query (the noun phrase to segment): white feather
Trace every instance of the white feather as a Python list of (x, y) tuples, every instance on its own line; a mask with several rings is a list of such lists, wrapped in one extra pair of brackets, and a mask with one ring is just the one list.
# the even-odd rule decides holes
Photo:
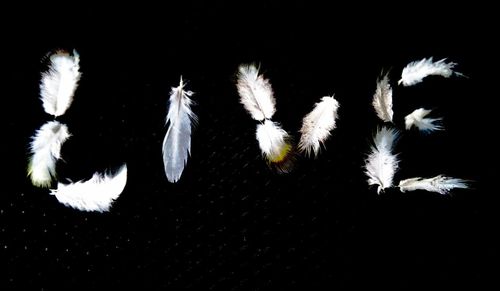
[(169, 125), (162, 147), (164, 166), (165, 171), (168, 181), (173, 182), (177, 182), (180, 178), (187, 161), (190, 154), (191, 142), (191, 131), (192, 127), (191, 122), (197, 118), (190, 108), (192, 101), (189, 97), (193, 94), (193, 92), (184, 90), (184, 84), (181, 76), (179, 87), (172, 88), (170, 98), (170, 103), (166, 121)]
[(444, 195), (449, 193), (449, 191), (455, 188), (460, 188), (464, 189), (468, 188), (467, 181), (461, 179), (455, 178), (447, 177), (443, 175), (439, 175), (432, 178), (425, 179), (420, 177), (412, 178), (400, 181), (399, 186), (401, 192), (420, 190), (423, 190), (431, 192), (435, 192)]
[(425, 58), (419, 61), (415, 61), (410, 63), (403, 69), (401, 77), (397, 84), (402, 84), (405, 86), (411, 86), (421, 82), (426, 77), (430, 75), (439, 75), (448, 78), (454, 73), (457, 75), (463, 75), (452, 70), (457, 64), (452, 62), (448, 63), (444, 63), (446, 59), (441, 59), (440, 61), (434, 62), (432, 56), (428, 59)]
[(290, 146), (288, 142), (289, 136), (287, 132), (281, 128), (278, 124), (274, 122), (266, 119), (264, 123), (257, 126), (256, 137), (259, 143), (260, 148), (262, 152), (269, 161), (273, 162), (280, 161), (282, 157), (286, 154), (284, 151), (288, 151)]
[(392, 95), (393, 95), (391, 85), (390, 87), (388, 75), (387, 74), (377, 80), (377, 85), (372, 104), (376, 112), (378, 117), (385, 122), (393, 122)]
[(42, 73), (40, 88), (41, 92), (41, 99), (43, 103), (44, 110), (49, 114), (53, 115), (56, 117), (64, 114), (71, 104), (80, 78), (79, 65), (79, 54), (74, 50), (72, 56), (68, 53), (64, 51), (59, 51), (50, 56), (50, 61), (49, 68), (47, 72)]
[(50, 121), (43, 125), (32, 138), (32, 141), (30, 145), (32, 156), (31, 156), (28, 168), (28, 174), (30, 177), (33, 185), (40, 187), (49, 187), (52, 181), (52, 178), (56, 176), (56, 161), (61, 158), (60, 154), (61, 146), (70, 136), (66, 125), (62, 124), (57, 121)]
[(83, 211), (93, 211), (104, 212), (108, 211), (112, 203), (117, 199), (124, 189), (127, 181), (127, 166), (123, 165), (115, 175), (110, 175), (95, 173), (92, 178), (86, 181), (81, 181), (69, 184), (58, 183), (57, 189), (51, 189), (51, 195), (55, 195), (58, 201), (66, 206), (68, 206)]
[(314, 109), (309, 114), (304, 117), (302, 127), (300, 131), (301, 133), (301, 138), (298, 147), (300, 151), (305, 151), (307, 155), (310, 155), (312, 151), (316, 157), (320, 151), (320, 146), (330, 135), (330, 131), (336, 128), (337, 111), (339, 107), (339, 103), (332, 97), (322, 97), (320, 102), (315, 104)]
[(420, 108), (415, 110), (410, 114), (405, 117), (405, 125), (407, 130), (411, 129), (414, 126), (418, 128), (421, 131), (429, 133), (436, 130), (442, 130), (444, 129), (440, 123), (443, 118), (426, 118), (427, 115), (431, 113), (431, 110), (427, 110), (423, 108)]
[(393, 177), (398, 167), (399, 162), (396, 156), (392, 152), (394, 143), (398, 137), (399, 133), (396, 129), (384, 127), (378, 130), (374, 138), (374, 144), (371, 148), (371, 152), (366, 159), (365, 172), (368, 177), (368, 185), (378, 185), (377, 193), (379, 193), (385, 189), (392, 186), (393, 181)]
[(240, 65), (239, 70), (237, 84), (237, 89), (240, 96), (240, 101), (251, 115), (253, 119), (260, 121), (271, 118), (275, 112), (275, 100), (273, 96), (273, 91), (270, 82), (261, 75), (255, 65), (252, 64), (248, 65)]

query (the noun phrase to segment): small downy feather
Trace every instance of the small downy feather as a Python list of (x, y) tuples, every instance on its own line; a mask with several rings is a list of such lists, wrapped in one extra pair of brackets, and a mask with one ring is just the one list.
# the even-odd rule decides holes
[(83, 211), (92, 211), (105, 212), (109, 211), (112, 203), (117, 199), (124, 189), (127, 182), (127, 167), (125, 163), (115, 175), (111, 175), (95, 173), (92, 178), (86, 181), (81, 181), (74, 183), (67, 184), (59, 183), (57, 189), (51, 189), (51, 195), (55, 195), (58, 201), (66, 206), (74, 208)]
[(427, 110), (423, 108), (420, 108), (415, 110), (410, 114), (405, 117), (405, 126), (407, 130), (411, 129), (414, 126), (418, 128), (421, 132), (429, 133), (438, 130), (442, 130), (444, 129), (440, 123), (443, 118), (426, 118), (426, 116), (430, 114), (432, 110)]
[(435, 192), (443, 195), (448, 194), (450, 190), (457, 188), (468, 189), (467, 181), (461, 179), (448, 177), (443, 175), (439, 175), (435, 177), (425, 179), (420, 177), (412, 178), (400, 181), (399, 186), (401, 192), (420, 190), (423, 190), (431, 192)]
[(399, 133), (396, 129), (384, 127), (378, 130), (374, 138), (374, 143), (371, 148), (371, 150), (365, 162), (365, 172), (368, 177), (368, 185), (378, 185), (377, 193), (380, 194), (385, 188), (392, 187), (393, 177), (398, 167), (399, 162), (396, 155), (392, 153), (393, 146), (398, 137)]
[(196, 121), (197, 117), (191, 110), (192, 100), (189, 98), (194, 92), (183, 90), (185, 85), (181, 77), (179, 86), (171, 90), (169, 110), (167, 116), (166, 121), (169, 125), (166, 135), (163, 142), (162, 148), (164, 167), (165, 173), (169, 182), (177, 182), (180, 178), (189, 156), (191, 147), (191, 139), (192, 121)]
[(50, 61), (48, 71), (41, 74), (42, 76), (40, 86), (41, 93), (40, 98), (43, 103), (43, 107), (46, 112), (56, 117), (64, 114), (71, 104), (81, 75), (79, 71), (79, 54), (74, 50), (72, 55), (65, 51), (59, 51), (51, 55), (49, 59)]
[(62, 124), (57, 121), (50, 121), (43, 125), (32, 138), (30, 148), (32, 155), (29, 162), (28, 169), (28, 174), (30, 177), (33, 185), (39, 187), (49, 187), (53, 179), (56, 175), (56, 161), (61, 158), (60, 154), (61, 146), (70, 136), (66, 125)]
[(403, 69), (401, 77), (397, 84), (402, 84), (405, 86), (411, 86), (421, 82), (426, 77), (430, 75), (439, 75), (448, 78), (453, 74), (463, 76), (463, 74), (453, 71), (453, 69), (457, 64), (452, 62), (446, 63), (446, 59), (442, 59), (436, 62), (433, 62), (433, 58), (431, 57), (427, 59), (425, 58), (419, 61), (415, 61), (410, 63)]
[(382, 121), (387, 122), (393, 122), (392, 95), (392, 89), (389, 82), (388, 74), (385, 74), (382, 78), (377, 79), (377, 85), (372, 104), (378, 116)]
[(237, 89), (240, 96), (240, 102), (255, 120), (260, 121), (271, 118), (275, 112), (275, 101), (272, 88), (269, 80), (264, 78), (263, 75), (259, 75), (259, 70), (255, 65), (252, 64), (248, 65), (240, 65), (237, 77)]
[(339, 103), (332, 97), (327, 96), (322, 98), (320, 102), (315, 104), (314, 109), (309, 114), (304, 117), (302, 127), (300, 131), (301, 133), (301, 138), (298, 145), (299, 151), (304, 152), (309, 156), (312, 151), (316, 157), (319, 153), (321, 144), (330, 136), (330, 131), (336, 128), (337, 111), (339, 107)]
[(264, 123), (257, 126), (256, 137), (259, 143), (260, 148), (267, 161), (279, 171), (286, 173), (291, 169), (291, 158), (293, 151), (288, 133), (284, 130), (276, 123), (266, 119)]

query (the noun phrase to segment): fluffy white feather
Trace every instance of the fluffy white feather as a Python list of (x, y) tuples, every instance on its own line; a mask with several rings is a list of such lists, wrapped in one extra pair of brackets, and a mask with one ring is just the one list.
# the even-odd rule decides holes
[(164, 166), (165, 171), (168, 181), (173, 182), (177, 182), (180, 178), (189, 156), (191, 147), (191, 138), (192, 120), (196, 121), (196, 116), (191, 110), (192, 100), (189, 98), (194, 92), (183, 90), (185, 85), (181, 77), (180, 83), (178, 87), (172, 88), (170, 98), (170, 103), (166, 121), (169, 125), (162, 147)]
[(64, 114), (71, 104), (73, 99), (74, 93), (78, 85), (78, 82), (80, 78), (79, 65), (79, 55), (75, 50), (72, 55), (64, 51), (58, 51), (50, 56), (50, 61), (49, 68), (47, 72), (42, 73), (41, 83), (40, 85), (41, 95), (40, 97), (43, 103), (44, 110), (49, 114), (53, 115), (56, 117)]
[(449, 193), (449, 191), (455, 188), (460, 188), (464, 189), (468, 188), (467, 181), (461, 179), (455, 178), (447, 177), (443, 175), (439, 175), (432, 178), (425, 179), (420, 177), (412, 178), (400, 181), (399, 186), (401, 192), (420, 190), (423, 190), (431, 192), (435, 192), (444, 195)]
[(127, 181), (127, 166), (123, 165), (115, 175), (111, 175), (95, 173), (92, 178), (86, 181), (81, 181), (69, 184), (58, 183), (57, 189), (51, 189), (51, 195), (55, 195), (58, 201), (66, 206), (68, 206), (83, 211), (93, 211), (104, 212), (108, 211), (112, 203), (117, 199), (124, 189)]
[(30, 177), (33, 185), (40, 187), (49, 187), (52, 181), (52, 178), (56, 176), (56, 161), (61, 158), (60, 154), (61, 146), (70, 136), (66, 125), (62, 124), (57, 121), (50, 121), (43, 125), (32, 138), (32, 141), (30, 146), (31, 152), (31, 156), (28, 168), (28, 174)]
[(378, 116), (382, 121), (387, 122), (392, 122), (393, 120), (392, 98), (393, 92), (392, 94), (392, 89), (389, 82), (388, 74), (387, 74), (377, 80), (377, 85), (372, 104)]
[(366, 160), (365, 168), (365, 172), (368, 177), (368, 185), (378, 185), (377, 193), (379, 193), (385, 189), (392, 186), (393, 181), (393, 177), (398, 167), (399, 162), (396, 155), (392, 154), (393, 147), (395, 142), (398, 137), (399, 133), (396, 129), (384, 127), (378, 130), (374, 138), (374, 143), (371, 148), (371, 151)]
[(273, 96), (273, 91), (269, 80), (264, 78), (263, 75), (259, 75), (259, 70), (255, 65), (251, 64), (249, 65), (241, 65), (239, 68), (237, 84), (237, 89), (240, 96), (240, 101), (251, 115), (253, 119), (260, 121), (271, 118), (275, 112), (275, 100)]
[(403, 69), (401, 77), (397, 84), (402, 84), (405, 86), (411, 86), (421, 82), (426, 77), (430, 75), (439, 75), (448, 78), (454, 73), (457, 75), (462, 75), (461, 73), (455, 72), (452, 70), (457, 64), (452, 62), (446, 63), (446, 59), (442, 59), (436, 62), (433, 62), (433, 58), (431, 57), (427, 59), (425, 58), (419, 61), (415, 61), (410, 63)]
[(260, 148), (263, 154), (270, 163), (276, 165), (278, 169), (283, 172), (287, 172), (290, 165), (287, 162), (292, 151), (292, 147), (289, 141), (290, 138), (287, 132), (280, 127), (277, 123), (266, 119), (264, 123), (257, 126), (256, 137), (259, 143)]
[(440, 123), (443, 118), (426, 118), (426, 116), (430, 114), (432, 110), (427, 110), (423, 108), (420, 108), (415, 110), (410, 114), (405, 117), (405, 125), (407, 130), (411, 129), (414, 126), (418, 128), (421, 131), (429, 133), (433, 131), (440, 130), (444, 129)]
[(336, 128), (337, 111), (339, 107), (339, 103), (332, 97), (322, 97), (320, 102), (315, 104), (314, 109), (309, 114), (304, 117), (302, 127), (300, 131), (301, 133), (301, 138), (298, 147), (300, 151), (305, 151), (307, 155), (310, 155), (312, 151), (316, 157), (320, 151), (320, 146), (330, 135), (330, 131)]

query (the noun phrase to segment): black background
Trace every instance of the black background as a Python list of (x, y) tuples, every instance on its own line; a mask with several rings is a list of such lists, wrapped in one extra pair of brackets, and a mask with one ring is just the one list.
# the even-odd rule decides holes
[[(276, 3), (244, 2), (237, 5), (220, 2), (169, 4), (153, 6), (43, 6), (28, 13), (22, 8), (3, 11), (2, 98), (5, 129), (2, 140), (7, 143), (0, 205), (0, 290), (27, 287), (32, 290), (113, 288), (133, 286), (143, 289), (181, 289), (195, 287), (206, 290), (281, 290), (296, 287), (322, 289), (368, 286), (405, 289), (409, 287), (492, 286), (498, 276), (498, 196), (494, 189), (496, 153), (496, 69), (494, 40), (497, 35), (489, 7), (449, 6), (419, 3), (412, 7), (352, 3), (348, 6), (305, 1)], [(117, 168), (126, 161), (129, 172), (127, 187), (108, 213), (84, 213), (63, 206), (45, 190), (32, 187), (26, 175), (30, 135), (52, 116), (45, 114), (39, 100), (40, 60), (47, 52), (58, 48), (75, 49), (80, 53), (82, 78), (72, 106), (59, 120), (67, 124), (72, 136), (62, 147), (63, 160), (58, 165), (59, 179), (89, 179), (93, 172)], [(302, 118), (321, 97), (333, 94), (340, 103), (338, 126), (316, 160), (298, 156), (293, 173), (284, 176), (272, 172), (263, 161), (255, 136), (256, 123), (240, 105), (234, 82), (239, 63), (257, 62), (273, 86), (278, 107), (274, 117), (297, 141)], [(389, 69), (394, 91), (395, 126), (404, 130), (404, 116), (419, 107), (435, 109), (435, 116), (443, 117), (446, 131), (424, 136), (416, 131), (404, 131), (396, 148), (402, 163), (394, 181), (410, 177), (443, 174), (474, 180), (471, 190), (456, 190), (449, 196), (417, 191), (404, 194), (393, 188), (378, 196), (375, 188), (368, 187), (362, 168), (372, 133), (381, 124), (370, 106), (376, 79), (382, 69)], [(177, 86), (181, 74), (189, 83), (199, 121), (192, 137), (192, 155), (178, 184), (169, 184), (164, 175), (161, 152), (170, 87)], [(409, 88), (396, 86), (402, 68), (411, 61), (431, 56), (437, 59), (449, 57), (468, 78), (429, 77), (422, 83)]]

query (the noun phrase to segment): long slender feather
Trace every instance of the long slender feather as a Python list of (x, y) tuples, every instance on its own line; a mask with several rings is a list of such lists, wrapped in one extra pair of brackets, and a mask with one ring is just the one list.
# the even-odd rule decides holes
[(426, 179), (419, 177), (399, 181), (399, 187), (401, 192), (420, 190), (423, 190), (431, 192), (435, 192), (443, 195), (448, 194), (451, 189), (460, 188), (464, 189), (468, 188), (467, 181), (461, 179), (448, 177), (443, 175), (438, 175), (438, 176), (431, 178)]
[(259, 75), (259, 70), (255, 65), (251, 64), (249, 65), (240, 65), (239, 70), (237, 84), (237, 89), (240, 96), (240, 101), (251, 115), (253, 119), (260, 121), (271, 118), (275, 112), (275, 100), (273, 96), (273, 91), (269, 80), (264, 78), (263, 75)]
[(279, 126), (279, 124), (269, 120), (265, 120), (265, 122), (257, 126), (256, 136), (261, 150), (268, 162), (281, 172), (288, 172), (291, 167), (291, 163), (292, 147), (288, 133)]
[(427, 110), (423, 108), (420, 108), (415, 110), (410, 114), (405, 117), (405, 126), (407, 130), (411, 129), (413, 126), (417, 127), (421, 131), (427, 133), (438, 130), (444, 130), (441, 124), (442, 118), (426, 118), (426, 116), (430, 114), (432, 110)]
[(339, 103), (332, 97), (327, 96), (322, 98), (320, 102), (316, 103), (314, 109), (309, 114), (304, 117), (302, 127), (300, 131), (301, 133), (301, 138), (298, 146), (299, 150), (309, 155), (313, 152), (316, 157), (320, 151), (320, 146), (330, 135), (330, 131), (336, 128), (337, 111), (339, 107)]
[(165, 171), (168, 181), (173, 182), (177, 182), (180, 178), (189, 156), (191, 147), (191, 140), (192, 120), (196, 121), (197, 117), (191, 110), (192, 100), (189, 98), (194, 92), (183, 90), (185, 85), (181, 77), (180, 83), (178, 87), (172, 88), (170, 98), (170, 103), (166, 121), (169, 125), (162, 147), (164, 166)]
[(399, 133), (396, 129), (384, 127), (378, 130), (374, 138), (374, 144), (371, 148), (371, 150), (365, 162), (365, 172), (368, 177), (368, 185), (378, 185), (377, 193), (380, 194), (380, 192), (387, 188), (392, 186), (393, 181), (393, 177), (398, 167), (399, 162), (396, 155), (395, 156), (392, 152), (394, 144), (398, 137)]
[(453, 69), (457, 64), (452, 62), (446, 63), (446, 59), (442, 59), (436, 62), (433, 62), (433, 57), (425, 58), (419, 61), (415, 61), (410, 63), (403, 69), (401, 77), (397, 84), (402, 84), (405, 86), (411, 86), (416, 84), (422, 82), (424, 78), (430, 75), (439, 75), (448, 78), (453, 74), (463, 76), (463, 74), (453, 71)]
[(56, 161), (61, 158), (60, 154), (61, 146), (70, 136), (66, 125), (62, 124), (57, 121), (50, 121), (43, 125), (32, 138), (32, 141), (30, 145), (31, 153), (32, 153), (28, 167), (28, 174), (30, 177), (33, 185), (40, 187), (47, 187), (51, 185), (52, 180), (56, 175)]
[(48, 71), (43, 73), (42, 76), (40, 86), (41, 93), (40, 97), (43, 103), (43, 107), (46, 112), (56, 117), (64, 114), (71, 104), (80, 78), (79, 65), (79, 55), (75, 50), (72, 55), (65, 51), (59, 51), (50, 56), (50, 62)]
[(372, 104), (378, 116), (382, 121), (387, 122), (393, 122), (392, 95), (392, 89), (389, 82), (388, 74), (387, 74), (377, 80), (377, 85)]
[(95, 173), (92, 178), (86, 181), (81, 181), (74, 183), (67, 184), (59, 183), (57, 189), (51, 189), (51, 195), (55, 195), (58, 201), (66, 206), (74, 208), (83, 211), (93, 211), (104, 212), (109, 211), (112, 203), (117, 199), (124, 189), (127, 181), (127, 167), (125, 163), (115, 175), (111, 175)]

